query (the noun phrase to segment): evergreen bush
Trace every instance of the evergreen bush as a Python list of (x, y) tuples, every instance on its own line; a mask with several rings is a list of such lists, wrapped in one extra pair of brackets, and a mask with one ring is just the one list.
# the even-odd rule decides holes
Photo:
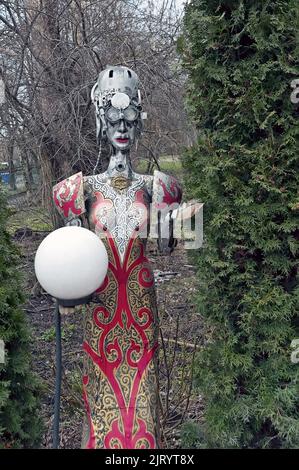
[(178, 44), (184, 67), (188, 74), (187, 107), (198, 129), (198, 141), (184, 156), (188, 196), (197, 198), (204, 203), (204, 246), (194, 255), (198, 268), (199, 284), (197, 304), (205, 323), (204, 350), (197, 355), (195, 375), (196, 383), (203, 396), (205, 408), (204, 419), (197, 433), (193, 425), (185, 435), (197, 438), (197, 446), (226, 448), (282, 447), (293, 448), (299, 446), (299, 365), (291, 362), (291, 341), (299, 337), (298, 290), (298, 171), (299, 167), (298, 136), (299, 106), (291, 101), (291, 81), (299, 77), (298, 4), (296, 0), (192, 0), (185, 11), (184, 30)]
[(0, 184), (0, 339), (4, 342), (5, 350), (4, 363), (0, 353), (0, 448), (25, 448), (38, 446), (41, 429), (41, 421), (39, 417), (37, 408), (38, 404), (37, 396), (39, 387), (35, 376), (31, 370), (29, 346), (30, 346), (30, 337), (22, 305), (25, 299), (22, 290), (22, 283), (19, 273), (19, 254), (5, 228), (9, 214), (3, 191)]

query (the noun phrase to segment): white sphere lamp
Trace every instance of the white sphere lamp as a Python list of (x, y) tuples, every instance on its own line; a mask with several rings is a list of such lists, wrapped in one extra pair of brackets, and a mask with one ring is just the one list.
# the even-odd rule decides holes
[(102, 284), (106, 276), (108, 268), (108, 257), (106, 249), (99, 237), (92, 232), (82, 227), (72, 226), (68, 226), (56, 230), (49, 234), (42, 242), (37, 250), (34, 263), (36, 276), (43, 289), (58, 300), (60, 305), (69, 306), (73, 306), (88, 302), (93, 294)]

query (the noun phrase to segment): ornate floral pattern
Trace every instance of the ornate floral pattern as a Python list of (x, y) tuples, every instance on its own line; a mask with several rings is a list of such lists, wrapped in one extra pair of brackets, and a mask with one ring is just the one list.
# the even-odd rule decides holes
[(63, 217), (69, 220), (78, 216), (85, 212), (84, 198), (83, 193), (83, 180), (82, 171), (64, 180), (55, 185), (53, 189), (53, 198), (57, 209)]
[(148, 218), (149, 198), (149, 194), (143, 190), (147, 179), (144, 175), (139, 175), (132, 181), (128, 180), (125, 187), (123, 177), (121, 191), (119, 186), (115, 188), (105, 174), (95, 176), (87, 177), (86, 180), (96, 201), (93, 205), (90, 219), (93, 227), (95, 228), (95, 232), (101, 236), (104, 228), (108, 235), (114, 239), (121, 260), (123, 261), (129, 241), (136, 230), (140, 229)]
[(156, 209), (162, 209), (167, 206), (174, 204), (180, 203), (182, 198), (182, 190), (177, 180), (173, 177), (157, 170), (154, 171), (153, 190), (153, 203)]

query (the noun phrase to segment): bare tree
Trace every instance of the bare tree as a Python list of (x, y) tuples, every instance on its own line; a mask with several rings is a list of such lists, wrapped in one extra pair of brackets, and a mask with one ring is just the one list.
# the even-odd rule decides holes
[[(134, 0), (103, 0), (99, 1), (85, 0), (22, 0), (0, 1), (0, 29), (1, 73), (6, 87), (6, 103), (0, 107), (1, 137), (19, 147), (24, 163), (29, 156), (39, 163), (41, 182), (39, 196), (43, 205), (47, 207), (55, 225), (59, 224), (56, 213), (52, 208), (51, 187), (57, 180), (81, 169), (86, 174), (90, 174), (97, 159), (94, 112), (90, 97), (90, 91), (100, 71), (109, 64), (121, 64), (133, 68), (142, 79), (142, 89), (145, 109), (149, 117), (142, 141), (135, 150), (135, 158), (147, 158), (149, 162), (157, 162), (160, 154), (178, 154), (186, 142), (186, 119), (183, 107), (183, 78), (180, 74), (176, 52), (176, 41), (180, 27), (180, 16), (173, 1), (165, 0), (159, 3), (151, 1), (141, 2)], [(108, 148), (104, 150), (98, 171), (104, 168), (107, 162)], [(27, 179), (30, 185), (30, 173), (27, 165)]]

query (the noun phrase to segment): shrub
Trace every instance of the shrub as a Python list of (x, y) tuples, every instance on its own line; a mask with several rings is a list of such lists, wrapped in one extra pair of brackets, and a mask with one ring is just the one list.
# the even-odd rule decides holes
[(30, 343), (30, 337), (22, 305), (24, 301), (21, 281), (18, 268), (19, 260), (18, 252), (5, 228), (9, 213), (3, 193), (0, 185), (0, 338), (5, 344), (5, 362), (0, 363), (0, 448), (16, 448), (37, 446), (40, 437), (41, 423), (37, 411), (37, 393), (38, 387), (36, 379), (31, 370), (29, 347)]
[(291, 341), (299, 336), (298, 299), (298, 170), (298, 105), (291, 102), (291, 80), (299, 78), (297, 33), (298, 25), (298, 4), (292, 0), (268, 0), (264, 2), (253, 0), (192, 0), (186, 10), (183, 35), (179, 38), (179, 50), (189, 78), (187, 106), (198, 129), (198, 141), (185, 155), (183, 164), (187, 174), (185, 183), (190, 195), (204, 202), (204, 246), (195, 255), (199, 276), (198, 307), (205, 320), (205, 348), (197, 357), (195, 374), (196, 384), (204, 396), (205, 414), (200, 434), (204, 435), (198, 445), (213, 447), (299, 447), (299, 399), (298, 386), (299, 366), (291, 362)]

